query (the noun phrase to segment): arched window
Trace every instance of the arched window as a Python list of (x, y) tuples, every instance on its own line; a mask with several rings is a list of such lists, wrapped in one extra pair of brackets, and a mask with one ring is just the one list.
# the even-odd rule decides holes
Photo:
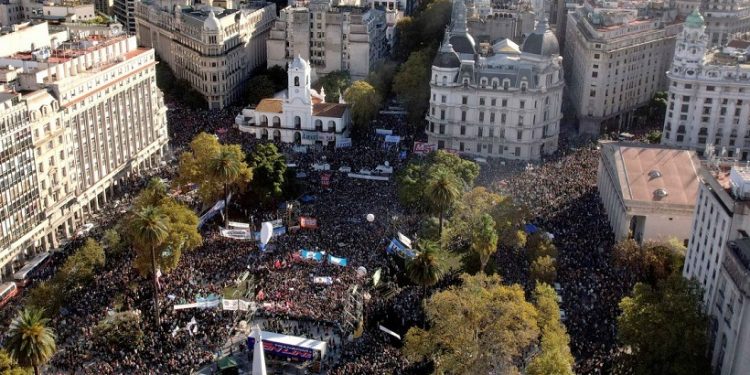
[(502, 84), (503, 88), (503, 90), (508, 90), (510, 85), (510, 80), (506, 79), (504, 79)]
[(333, 120), (329, 120), (328, 123), (328, 131), (335, 131), (336, 129), (336, 125), (334, 121)]
[(480, 79), (480, 83), (481, 87), (485, 87), (487, 84), (487, 78), (484, 77)]
[(280, 127), (280, 118), (278, 116), (274, 116), (272, 122), (273, 120), (273, 127)]
[(496, 78), (493, 78), (492, 81), (492, 87), (493, 89), (497, 89), (499, 82), (500, 81)]
[(442, 78), (442, 85), (447, 85), (447, 76), (444, 75)]
[(260, 120), (261, 120), (260, 125), (263, 126), (268, 126), (268, 120), (267, 116), (263, 115), (261, 115)]
[(527, 88), (527, 84), (526, 82), (522, 82), (520, 86), (522, 92), (525, 92)]
[(299, 86), (300, 84), (299, 77), (295, 76), (297, 77), (294, 77), (294, 84), (295, 86)]
[(315, 122), (315, 129), (319, 131), (323, 130), (322, 127), (322, 121), (320, 119), (316, 119)]
[(301, 127), (301, 120), (300, 116), (295, 116), (294, 119), (294, 125), (296, 129), (300, 129)]

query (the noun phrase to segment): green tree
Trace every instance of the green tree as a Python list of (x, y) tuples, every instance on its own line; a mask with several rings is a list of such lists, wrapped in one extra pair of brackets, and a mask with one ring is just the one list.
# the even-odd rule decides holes
[(526, 251), (529, 261), (531, 262), (540, 257), (548, 256), (552, 258), (557, 258), (558, 254), (557, 248), (547, 234), (540, 231), (538, 231), (527, 237), (526, 247)]
[(427, 194), (427, 200), (431, 211), (439, 215), (439, 236), (442, 235), (444, 216), (449, 209), (454, 205), (461, 195), (461, 185), (454, 175), (446, 171), (440, 171), (429, 180), (424, 192)]
[(659, 242), (646, 242), (642, 246), (630, 238), (615, 245), (613, 252), (615, 264), (625, 269), (630, 273), (636, 276), (638, 281), (645, 282), (655, 287), (659, 281), (666, 279), (670, 274), (678, 273), (682, 270), (685, 256), (684, 248), (676, 244)]
[(479, 225), (476, 226), (472, 237), (472, 251), (478, 255), (480, 260), (481, 266), (480, 271), (484, 272), (487, 264), (491, 256), (497, 251), (498, 237), (493, 218), (488, 214), (482, 214)]
[(262, 99), (271, 97), (275, 94), (276, 90), (274, 83), (267, 75), (256, 75), (247, 81), (245, 93), (245, 101), (250, 105), (257, 105)]
[(648, 133), (647, 132), (646, 138), (649, 144), (659, 144), (661, 141), (662, 135), (661, 131), (657, 130), (653, 130)]
[(318, 84), (325, 90), (326, 102), (334, 103), (339, 101), (339, 95), (341, 95), (351, 83), (351, 79), (349, 73), (345, 71), (335, 71), (330, 73), (319, 79)]
[(82, 247), (78, 249), (66, 259), (59, 271), (54, 280), (62, 286), (62, 290), (66, 295), (84, 286), (94, 278), (97, 269), (105, 265), (105, 255), (104, 250), (100, 244), (91, 238), (88, 238)]
[(57, 276), (51, 280), (41, 282), (35, 285), (30, 291), (25, 302), (26, 306), (37, 309), (41, 309), (51, 315), (57, 313), (64, 302), (64, 296), (67, 290), (65, 289), (60, 277)]
[(622, 312), (618, 319), (618, 336), (622, 344), (630, 348), (630, 354), (624, 354), (622, 365), (630, 368), (631, 373), (639, 375), (689, 375), (710, 374), (709, 361), (706, 357), (707, 347), (708, 318), (703, 311), (701, 287), (696, 280), (688, 280), (676, 273), (663, 280), (659, 281), (656, 287), (643, 283), (637, 283), (634, 288), (632, 297), (624, 297), (619, 305)]
[(0, 375), (27, 375), (31, 372), (29, 370), (20, 366), (13, 360), (8, 352), (4, 349), (0, 349)]
[(13, 360), (23, 367), (33, 367), (35, 375), (39, 375), (39, 367), (45, 364), (54, 354), (56, 350), (56, 346), (55, 341), (56, 337), (52, 329), (48, 327), (49, 319), (43, 317), (43, 311), (34, 309), (24, 309), (12, 320), (7, 332), (7, 337), (4, 345)]
[(288, 78), (287, 71), (283, 66), (275, 65), (267, 69), (265, 73), (273, 83), (275, 90), (273, 91), (277, 92), (287, 88), (288, 84)]
[(434, 294), (425, 303), (425, 312), (430, 329), (425, 330), (415, 327), (410, 328), (406, 335), (403, 351), (407, 359), (411, 361), (431, 360), (435, 364), (436, 373), (449, 374), (458, 374), (519, 373), (515, 365), (520, 359), (538, 341), (539, 333), (537, 322), (537, 312), (533, 305), (525, 300), (523, 289), (518, 285), (507, 286), (503, 285), (499, 276), (488, 276), (482, 273), (472, 276), (464, 274), (462, 284)]
[(143, 347), (145, 335), (141, 328), (141, 315), (140, 311), (124, 311), (108, 316), (97, 324), (94, 328), (93, 333), (94, 342), (105, 347), (113, 347), (129, 352), (142, 349)]
[(538, 312), (538, 323), (542, 336), (540, 350), (526, 368), (526, 373), (530, 375), (573, 375), (574, 358), (571, 353), (569, 345), (570, 339), (560, 319), (560, 312), (555, 291), (547, 284), (538, 282), (534, 292), (534, 299)]
[[(147, 188), (142, 191), (136, 199), (135, 203), (126, 221), (128, 224), (132, 223), (131, 217), (146, 209), (157, 209), (164, 219), (164, 224), (167, 230), (167, 236), (162, 243), (155, 248), (157, 268), (164, 273), (168, 273), (176, 267), (179, 262), (182, 252), (193, 249), (202, 243), (202, 239), (197, 227), (199, 220), (196, 214), (189, 208), (167, 195), (166, 188), (158, 179), (152, 179)], [(135, 246), (136, 254), (134, 265), (141, 275), (146, 276), (152, 272), (152, 260), (150, 247)], [(128, 226), (124, 230), (131, 243), (135, 243), (134, 238), (138, 236), (138, 229)]]
[(429, 85), (431, 60), (435, 52), (432, 48), (427, 48), (411, 53), (408, 59), (400, 68), (394, 79), (393, 91), (408, 113), (408, 120), (413, 126), (417, 126), (423, 122), (424, 115), (428, 107), (430, 91)]
[(479, 172), (479, 167), (475, 162), (462, 159), (457, 156), (442, 150), (438, 150), (429, 154), (425, 159), (412, 159), (402, 171), (397, 176), (400, 201), (406, 206), (424, 211), (429, 209), (430, 207), (427, 197), (426, 188), (429, 183), (429, 180), (441, 173), (449, 173), (454, 176), (461, 185), (461, 188), (470, 188), (473, 184)]
[(365, 136), (369, 129), (369, 123), (376, 117), (381, 105), (381, 98), (379, 94), (372, 85), (365, 81), (357, 80), (344, 93), (344, 99), (351, 107), (352, 120), (354, 124), (353, 133), (356, 138), (361, 138)]
[[(175, 181), (178, 186), (184, 186), (195, 182), (199, 187), (198, 194), (203, 202), (204, 209), (212, 205), (214, 201), (222, 197), (228, 188), (238, 188), (241, 192), (252, 179), (252, 172), (245, 162), (245, 155), (239, 145), (221, 145), (216, 136), (205, 133), (199, 133), (190, 144), (190, 150), (183, 153), (180, 158), (178, 177)], [(231, 166), (238, 168), (237, 179), (228, 186), (227, 181), (221, 179), (214, 168), (217, 167), (216, 160), (222, 154), (231, 162)]]
[(376, 92), (379, 94), (381, 102), (385, 102), (390, 95), (393, 82), (397, 69), (396, 63), (387, 61), (378, 63), (372, 71), (368, 75), (367, 82), (374, 87)]
[(532, 262), (529, 270), (531, 278), (538, 283), (545, 283), (552, 284), (556, 278), (557, 274), (556, 269), (556, 260), (549, 255), (545, 255), (537, 258)]
[(437, 244), (431, 241), (423, 240), (419, 242), (419, 253), (412, 259), (406, 261), (406, 274), (413, 283), (422, 286), (424, 294), (429, 286), (435, 285), (440, 279), (443, 273), (437, 258), (438, 252)]
[(237, 144), (229, 146), (223, 146), (222, 150), (209, 161), (209, 166), (208, 173), (212, 179), (222, 182), (225, 202), (224, 209), (224, 223), (226, 224), (229, 218), (229, 198), (230, 188), (235, 185), (249, 182), (252, 177), (252, 173), (245, 160), (245, 155)]
[(122, 245), (121, 241), (121, 237), (117, 230), (112, 228), (105, 230), (102, 236), (102, 240), (104, 245), (107, 249), (114, 249), (118, 248)]
[(259, 200), (266, 202), (276, 199), (282, 196), (285, 183), (285, 177), (287, 168), (284, 156), (280, 153), (275, 145), (271, 143), (258, 144), (248, 158), (247, 163), (253, 172), (253, 184), (251, 188)]
[(131, 237), (131, 242), (136, 246), (137, 257), (150, 259), (153, 291), (154, 316), (157, 326), (161, 324), (159, 305), (156, 249), (166, 241), (169, 235), (167, 224), (167, 218), (158, 207), (147, 206), (140, 209), (133, 214), (129, 224), (129, 229)]

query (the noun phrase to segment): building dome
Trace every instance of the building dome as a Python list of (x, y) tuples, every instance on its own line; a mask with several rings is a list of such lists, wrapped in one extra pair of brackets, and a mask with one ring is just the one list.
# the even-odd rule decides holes
[(448, 44), (443, 44), (434, 59), (432, 65), (436, 67), (443, 68), (458, 68), (462, 65), (460, 59), (450, 43), (446, 43)]
[(470, 34), (466, 33), (458, 33), (450, 37), (449, 41), (452, 46), (457, 53), (468, 54), (472, 54), (472, 55), (476, 53), (476, 46), (475, 42), (473, 38)]
[(204, 22), (203, 25), (204, 30), (209, 31), (218, 32), (221, 28), (220, 23), (213, 10), (212, 8), (209, 12), (208, 16)]
[(557, 38), (551, 30), (546, 30), (540, 33), (536, 30), (528, 36), (524, 41), (521, 48), (522, 52), (545, 56), (559, 55), (559, 44)]
[(291, 63), (290, 65), (290, 69), (297, 69), (304, 70), (308, 69), (309, 65), (308, 62), (301, 58), (302, 57), (298, 54)]
[(685, 26), (693, 28), (699, 28), (704, 26), (704, 18), (700, 13), (698, 9), (699, 8), (695, 8), (691, 14), (687, 16), (686, 20), (685, 21)]

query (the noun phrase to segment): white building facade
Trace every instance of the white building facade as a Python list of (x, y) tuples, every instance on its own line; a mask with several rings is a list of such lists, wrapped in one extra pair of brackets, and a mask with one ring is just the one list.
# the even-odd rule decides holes
[(312, 70), (309, 63), (299, 56), (293, 60), (288, 69), (288, 87), (282, 98), (271, 98), (261, 100), (255, 108), (246, 108), (236, 117), (235, 122), (240, 131), (251, 134), (258, 139), (272, 140), (280, 142), (304, 145), (320, 144), (325, 146), (345, 143), (350, 144), (349, 138), (351, 119), (349, 105), (342, 103), (326, 103), (324, 92), (319, 94), (311, 88), (311, 76)]
[(353, 79), (364, 79), (377, 64), (383, 60), (387, 51), (387, 23), (385, 11), (373, 8), (350, 6), (335, 6), (328, 0), (312, 0), (305, 6), (291, 5), (281, 10), (280, 14), (271, 31), (267, 41), (268, 67), (279, 66), (284, 67), (298, 55), (310, 63), (313, 69), (314, 80), (334, 71), (347, 71)]
[(748, 237), (750, 226), (750, 172), (747, 168), (731, 167), (730, 163), (723, 164), (712, 159), (702, 172), (698, 198), (694, 215), (692, 229), (693, 233), (688, 246), (683, 273), (686, 278), (696, 279), (703, 287), (705, 308), (711, 319), (709, 336), (712, 342), (709, 353), (714, 373), (720, 375), (740, 375), (750, 372), (750, 361), (747, 354), (750, 349), (750, 313), (746, 300), (750, 292), (750, 245)]
[(136, 6), (136, 16), (139, 44), (146, 47), (154, 48), (161, 59), (169, 64), (176, 77), (189, 81), (192, 87), (205, 97), (211, 109), (223, 108), (243, 98), (246, 81), (251, 77), (253, 70), (266, 64), (266, 39), (276, 17), (274, 3), (257, 2), (240, 5), (239, 9), (227, 9), (205, 5), (187, 5), (164, 1), (158, 2), (139, 2)]
[[(84, 223), (88, 215), (98, 210), (121, 182), (143, 169), (157, 166), (167, 146), (166, 108), (155, 80), (155, 55), (152, 49), (137, 48), (135, 36), (117, 35), (91, 37), (82, 33), (64, 47), (53, 51), (53, 58), (38, 58), (34, 51), (24, 51), (0, 58), (0, 96), (3, 100), (0, 133), (4, 146), (12, 139), (22, 147), (15, 154), (22, 163), (0, 183), (0, 196), (5, 204), (0, 212), (0, 263), (3, 273), (12, 272), (23, 258), (41, 250), (48, 250), (59, 246), (61, 240), (72, 235), (77, 227)], [(23, 215), (22, 224), (15, 224), (14, 215)], [(23, 186), (21, 192), (13, 186)]]
[(664, 73), (672, 62), (676, 35), (683, 29), (675, 9), (655, 9), (648, 2), (631, 9), (605, 7), (605, 3), (586, 3), (567, 13), (564, 59), (568, 92), (579, 122), (579, 130), (584, 133), (598, 134), (602, 128), (609, 131), (616, 130), (627, 126), (631, 123), (636, 109), (649, 103), (655, 93), (667, 89), (667, 80)]
[(430, 107), (426, 118), (428, 122), (427, 128), (428, 142), (442, 149), (448, 149), (474, 156), (529, 160), (536, 160), (557, 150), (563, 85), (562, 63), (556, 38), (548, 28), (542, 11), (537, 12), (538, 22), (534, 32), (528, 36), (521, 47), (508, 39), (497, 42), (487, 54), (479, 54), (473, 38), (466, 27), (466, 6), (462, 0), (457, 0), (454, 4), (451, 29), (446, 32), (444, 41), (433, 62), (430, 81)]
[(667, 75), (670, 81), (668, 106), (663, 131), (662, 143), (667, 145), (693, 148), (702, 153), (708, 146), (723, 151), (724, 156), (747, 160), (750, 147), (750, 65), (746, 63), (747, 53), (736, 51), (728, 53), (718, 49), (708, 50), (709, 36), (705, 33), (706, 25), (702, 16), (696, 10), (686, 20), (684, 29), (678, 38), (672, 66)]
[(601, 200), (617, 242), (633, 237), (637, 242), (654, 241), (664, 242), (675, 239), (682, 243), (688, 242), (698, 188), (698, 175), (700, 168), (700, 163), (695, 152), (689, 150), (671, 149), (657, 146), (626, 143), (606, 142), (601, 145), (602, 152), (598, 167), (597, 186)]

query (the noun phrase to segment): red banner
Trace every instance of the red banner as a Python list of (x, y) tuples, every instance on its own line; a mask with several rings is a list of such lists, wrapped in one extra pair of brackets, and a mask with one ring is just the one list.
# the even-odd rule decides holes
[(301, 228), (312, 229), (317, 229), (318, 227), (317, 219), (316, 218), (306, 217), (302, 216), (304, 217), (300, 217), (300, 226)]
[(429, 144), (425, 142), (414, 142), (413, 152), (417, 154), (427, 154), (437, 149), (437, 145), (435, 144)]
[(331, 174), (329, 173), (325, 173), (321, 174), (321, 186), (324, 188), (329, 188), (330, 184)]

